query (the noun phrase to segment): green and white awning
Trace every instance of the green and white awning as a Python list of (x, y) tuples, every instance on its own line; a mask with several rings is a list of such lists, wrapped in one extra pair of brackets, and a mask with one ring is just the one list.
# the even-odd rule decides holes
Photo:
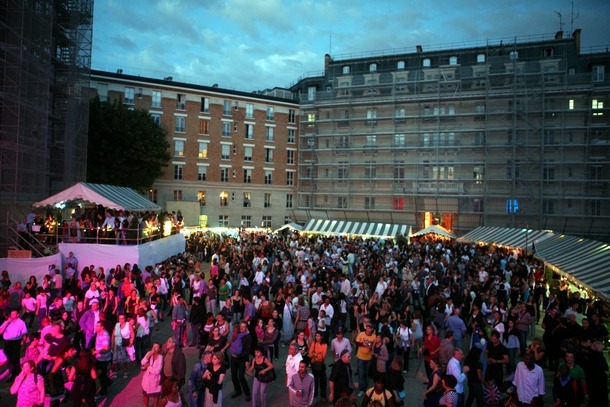
[(375, 237), (393, 238), (397, 235), (403, 235), (408, 237), (411, 231), (411, 226), (402, 224), (397, 224), (353, 221), (341, 220), (315, 219), (311, 219), (304, 225), (302, 233), (314, 233), (330, 235), (353, 235)]

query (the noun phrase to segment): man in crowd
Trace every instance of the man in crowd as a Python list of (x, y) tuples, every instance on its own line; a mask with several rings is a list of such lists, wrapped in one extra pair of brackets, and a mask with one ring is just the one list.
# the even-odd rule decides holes
[(297, 374), (293, 374), (288, 385), (290, 397), (290, 407), (308, 407), (313, 404), (314, 392), (314, 379), (313, 375), (307, 372), (307, 362), (300, 360)]
[(513, 381), (519, 406), (542, 406), (543, 402), (542, 397), (545, 393), (545, 383), (544, 374), (542, 368), (534, 363), (534, 357), (533, 353), (529, 352), (524, 355), (523, 361), (518, 363)]
[(0, 335), (3, 335), (4, 341), (4, 350), (8, 359), (9, 364), (11, 371), (11, 376), (8, 380), (12, 380), (20, 371), (20, 358), (21, 344), (27, 332), (27, 327), (24, 321), (19, 316), (18, 310), (13, 308), (10, 312), (9, 317), (0, 327)]
[(251, 395), (249, 386), (245, 378), (245, 365), (252, 346), (252, 339), (248, 330), (248, 323), (243, 321), (235, 328), (228, 351), (230, 359), (231, 377), (234, 388), (234, 392), (230, 395), (233, 399), (245, 394), (246, 403), (251, 401)]
[(466, 382), (467, 378), (466, 374), (469, 372), (469, 367), (465, 365), (462, 369), (460, 362), (463, 360), (464, 354), (461, 348), (455, 348), (453, 353), (453, 357), (449, 361), (447, 365), (446, 374), (455, 377), (457, 383), (455, 387), (455, 390), (458, 395), (458, 402), (457, 407), (464, 407), (464, 383)]
[(351, 356), (349, 351), (346, 349), (341, 352), (339, 360), (334, 364), (329, 377), (329, 400), (335, 404), (341, 397), (351, 397), (354, 391), (354, 387), (359, 387), (359, 385), (353, 383), (352, 376), (352, 369), (350, 364)]

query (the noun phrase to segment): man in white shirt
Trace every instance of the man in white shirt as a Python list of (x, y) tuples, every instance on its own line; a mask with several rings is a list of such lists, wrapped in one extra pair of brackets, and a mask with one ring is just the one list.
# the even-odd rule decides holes
[(344, 337), (343, 332), (343, 328), (339, 327), (336, 331), (336, 337), (331, 340), (330, 349), (332, 353), (334, 363), (338, 361), (343, 350), (347, 350), (351, 353), (352, 349), (350, 341)]
[(468, 366), (461, 367), (460, 363), (464, 356), (463, 352), (460, 348), (455, 348), (453, 353), (453, 357), (449, 361), (447, 365), (446, 374), (451, 375), (455, 377), (457, 381), (457, 385), (455, 386), (455, 390), (458, 395), (458, 400), (457, 407), (464, 407), (464, 384), (467, 380), (466, 373), (470, 372)]
[[(288, 387), (292, 381), (292, 376), (298, 373), (299, 364), (303, 359), (301, 354), (298, 349), (294, 342), (289, 345), (287, 358), (285, 363), (286, 373), (286, 386)], [(289, 397), (291, 396), (289, 391)]]
[(319, 286), (316, 288), (316, 292), (312, 293), (311, 305), (312, 309), (314, 309), (316, 314), (317, 314), (323, 302), (323, 297), (322, 288), (323, 287)]
[(529, 352), (524, 355), (523, 361), (518, 363), (513, 381), (513, 385), (515, 386), (517, 399), (521, 405), (532, 405), (543, 406), (542, 396), (545, 394), (545, 387), (544, 374), (542, 368), (534, 363), (534, 357), (532, 352)]
[(19, 364), (21, 349), (21, 343), (24, 337), (27, 333), (27, 327), (24, 321), (19, 318), (18, 310), (14, 309), (10, 311), (9, 317), (0, 327), (0, 335), (3, 335), (4, 341), (4, 350), (9, 361), (12, 366), (12, 370), (11, 375), (16, 376), (20, 371), (20, 362)]

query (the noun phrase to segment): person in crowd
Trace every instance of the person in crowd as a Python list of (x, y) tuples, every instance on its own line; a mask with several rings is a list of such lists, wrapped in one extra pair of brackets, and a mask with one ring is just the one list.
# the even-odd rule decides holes
[(158, 407), (161, 391), (161, 375), (163, 368), (163, 356), (160, 354), (161, 346), (159, 342), (155, 342), (152, 346), (151, 350), (145, 354), (141, 361), (141, 366), (144, 371), (141, 384), (144, 406), (149, 407), (150, 398), (153, 398), (153, 407)]
[(373, 329), (373, 325), (370, 323), (365, 326), (365, 331), (358, 334), (355, 342), (357, 346), (357, 354), (356, 354), (358, 369), (358, 383), (360, 391), (358, 396), (360, 397), (364, 395), (364, 391), (367, 387), (367, 375), (369, 366), (372, 362), (373, 347), (376, 339), (376, 335)]
[(178, 380), (172, 377), (167, 377), (162, 384), (161, 395), (159, 405), (159, 407), (186, 407), (186, 402), (183, 395), (179, 390), (180, 386), (179, 385)]
[(29, 407), (39, 405), (44, 405), (45, 397), (45, 391), (44, 378), (37, 373), (35, 363), (31, 360), (24, 362), (21, 366), (20, 373), (16, 376), (14, 381), (10, 388), (10, 394), (17, 394), (17, 400), (16, 407)]
[(501, 397), (501, 392), (500, 390), (491, 376), (486, 375), (484, 384), (483, 389), (483, 396), (484, 402), (483, 407), (500, 407)]
[(448, 374), (443, 377), (442, 381), (442, 385), (444, 389), (444, 393), (441, 397), (438, 404), (439, 407), (456, 407), (459, 403), (458, 399), (459, 395), (455, 389), (456, 384), (457, 386), (457, 381), (454, 376)]
[[(286, 376), (286, 384), (287, 388), (290, 385), (292, 377), (298, 372), (299, 368), (299, 364), (303, 359), (302, 354), (298, 350), (298, 348), (295, 342), (291, 342), (288, 347), (288, 353), (285, 364)], [(289, 392), (289, 398), (292, 404), (292, 394), (293, 393)], [(313, 391), (311, 396), (313, 397)]]
[(258, 346), (254, 352), (254, 357), (249, 363), (248, 361), (246, 370), (248, 374), (253, 375), (252, 398), (252, 407), (267, 407), (267, 385), (274, 380), (274, 367), (271, 361), (265, 356), (266, 354), (262, 346)]
[(185, 299), (182, 296), (178, 296), (175, 304), (172, 311), (172, 328), (174, 332), (174, 338), (178, 346), (185, 347), (186, 343), (183, 342), (183, 338), (185, 333), (187, 319), (188, 317), (188, 313)]
[(469, 372), (470, 368), (467, 366), (461, 367), (461, 361), (463, 360), (464, 354), (461, 348), (455, 348), (454, 351), (453, 356), (450, 360), (447, 366), (446, 373), (447, 375), (451, 375), (455, 378), (456, 382), (454, 389), (458, 396), (457, 403), (457, 407), (464, 407), (464, 383), (466, 382), (467, 378), (466, 374)]
[(275, 326), (273, 319), (269, 318), (266, 323), (266, 327), (264, 328), (262, 340), (259, 341), (259, 345), (263, 346), (266, 355), (268, 355), (269, 359), (273, 361), (274, 349), (277, 343), (275, 342), (279, 340), (280, 332)]
[(326, 366), (325, 360), (328, 348), (328, 346), (324, 341), (323, 336), (320, 332), (316, 332), (314, 341), (309, 348), (308, 356), (311, 363), (315, 386), (314, 393), (314, 397), (320, 396), (322, 403), (326, 402), (327, 385)]
[(135, 339), (135, 331), (133, 325), (128, 322), (125, 315), (123, 314), (118, 316), (118, 321), (113, 329), (112, 341), (113, 357), (113, 372), (123, 371), (123, 378), (126, 379), (129, 375), (129, 371), (128, 366), (131, 361), (130, 357), (129, 357), (127, 348), (132, 347)]
[(297, 374), (292, 375), (288, 386), (290, 397), (290, 407), (309, 407), (313, 404), (314, 394), (314, 377), (307, 372), (307, 363), (302, 360), (298, 364), (298, 369)]
[(409, 360), (411, 351), (414, 347), (415, 340), (412, 329), (408, 327), (408, 321), (404, 319), (400, 321), (398, 329), (396, 331), (394, 340), (396, 344), (397, 354), (403, 358), (403, 368), (405, 373), (408, 373), (409, 369)]
[(424, 393), (424, 407), (434, 407), (438, 406), (438, 402), (444, 391), (443, 387), (441, 382), (443, 375), (440, 369), (441, 367), (438, 359), (430, 359), (430, 365), (431, 373), (425, 376), (418, 370), (417, 373), (418, 377), (423, 380), (427, 387)]
[(191, 329), (191, 340), (189, 346), (192, 347), (198, 347), (200, 343), (200, 339), (199, 335), (200, 329), (206, 318), (206, 314), (205, 307), (201, 301), (201, 296), (193, 296), (193, 303), (190, 310), (188, 314), (188, 318)]
[(483, 397), (483, 386), (484, 380), (483, 371), (483, 367), (481, 360), (482, 348), (475, 346), (469, 352), (464, 361), (464, 366), (468, 366), (469, 370), (467, 374), (468, 392), (468, 396), (465, 403), (465, 407), (470, 407), (475, 400), (476, 402), (476, 407), (483, 407), (484, 402)]
[(493, 330), (490, 335), (489, 341), (486, 347), (485, 356), (487, 363), (487, 373), (491, 375), (496, 383), (503, 383), (504, 373), (504, 366), (509, 363), (509, 353), (507, 348), (500, 342), (500, 332)]
[(0, 326), (0, 335), (2, 335), (4, 340), (4, 350), (8, 359), (9, 366), (12, 366), (11, 374), (11, 378), (15, 377), (19, 372), (21, 349), (21, 344), (24, 338), (27, 334), (27, 327), (25, 322), (19, 317), (19, 313), (17, 309), (12, 309), (9, 314), (9, 316)]
[(398, 406), (400, 405), (404, 405), (404, 399), (406, 398), (406, 394), (404, 390), (405, 382), (403, 375), (403, 369), (402, 362), (403, 358), (399, 356), (395, 356), (392, 360), (388, 372), (386, 386), (387, 390), (391, 391), (394, 399), (394, 404)]
[(205, 398), (205, 387), (203, 383), (203, 374), (211, 365), (213, 352), (207, 350), (202, 353), (199, 361), (194, 365), (189, 377), (188, 386), (190, 397), (190, 403), (191, 407), (203, 407)]
[(164, 347), (163, 358), (162, 383), (167, 378), (172, 378), (176, 380), (179, 388), (183, 386), (185, 382), (186, 372), (186, 359), (184, 354), (173, 337), (167, 339)]
[[(91, 343), (92, 339), (96, 332), (96, 324), (100, 319), (100, 315), (99, 300), (95, 299), (89, 300), (89, 309), (85, 311), (84, 310), (82, 315), (78, 321), (79, 326), (84, 334), (85, 338), (84, 346), (89, 347)], [(77, 315), (79, 312), (77, 308)]]
[(392, 407), (395, 405), (395, 401), (392, 392), (386, 389), (384, 385), (383, 377), (379, 376), (375, 377), (373, 386), (365, 391), (362, 403), (363, 406), (369, 406), (375, 403), (374, 405), (379, 405), (383, 407)]
[[(565, 362), (559, 364), (559, 368), (565, 364), (569, 369), (569, 375), (576, 383), (576, 391), (577, 401), (579, 405), (583, 403), (585, 399), (585, 395), (587, 394), (587, 383), (584, 370), (581, 366), (576, 363), (575, 355), (573, 351), (566, 351), (565, 356)], [(532, 351), (532, 355), (534, 356), (534, 362), (538, 365), (535, 359), (535, 355)]]
[(112, 341), (110, 335), (106, 329), (104, 328), (103, 321), (98, 321), (95, 325), (96, 329), (95, 332), (95, 336), (93, 344), (93, 354), (96, 360), (95, 364), (96, 366), (96, 370), (99, 370), (99, 374), (100, 390), (98, 394), (99, 398), (103, 398), (107, 396), (107, 389), (110, 384), (110, 379), (108, 375), (108, 365), (112, 359)]
[(250, 390), (247, 382), (245, 378), (245, 364), (248, 358), (252, 344), (252, 337), (248, 330), (248, 325), (246, 321), (242, 321), (239, 326), (234, 329), (228, 351), (230, 359), (231, 377), (234, 389), (231, 398), (236, 398), (244, 394), (246, 402), (251, 402), (251, 397)]
[(70, 397), (73, 401), (73, 406), (79, 407), (84, 404), (95, 407), (96, 381), (98, 375), (93, 354), (91, 350), (87, 349), (82, 349), (79, 353), (77, 362), (68, 376), (68, 381), (73, 382), (70, 394)]
[(463, 345), (463, 338), (467, 331), (467, 327), (461, 317), (461, 309), (458, 307), (454, 307), (450, 316), (446, 319), (445, 326), (445, 330), (450, 330), (454, 333), (453, 342), (454, 347), (462, 349)]
[(338, 361), (343, 350), (348, 350), (351, 354), (352, 348), (351, 343), (348, 339), (344, 337), (344, 327), (338, 327), (335, 331), (335, 338), (331, 339), (330, 349), (333, 359), (333, 364)]
[(552, 391), (553, 397), (553, 401), (556, 406), (567, 407), (576, 407), (580, 406), (577, 394), (578, 385), (574, 378), (570, 377), (570, 368), (564, 364), (558, 368), (558, 375), (555, 376), (553, 380), (553, 387)]
[(226, 372), (223, 361), (224, 360), (223, 355), (219, 353), (216, 353), (212, 355), (211, 361), (212, 363), (204, 373), (203, 377), (205, 389), (205, 398), (204, 405), (207, 407), (222, 407), (222, 388)]
[(358, 388), (360, 384), (353, 382), (352, 375), (352, 370), (350, 362), (351, 358), (350, 352), (347, 350), (343, 350), (338, 361), (334, 364), (329, 377), (329, 400), (335, 404), (343, 397), (352, 397), (354, 391), (354, 387)]
[(524, 355), (523, 360), (517, 364), (514, 378), (512, 383), (515, 387), (516, 399), (520, 405), (526, 405), (538, 407), (543, 406), (543, 397), (545, 393), (545, 380), (542, 368), (534, 363), (534, 357), (532, 353)]
[(419, 351), (423, 353), (426, 375), (429, 376), (432, 371), (432, 368), (429, 362), (433, 359), (437, 359), (439, 356), (440, 347), (441, 343), (439, 337), (435, 333), (435, 328), (431, 325), (426, 326), (426, 334), (424, 337), (423, 344)]

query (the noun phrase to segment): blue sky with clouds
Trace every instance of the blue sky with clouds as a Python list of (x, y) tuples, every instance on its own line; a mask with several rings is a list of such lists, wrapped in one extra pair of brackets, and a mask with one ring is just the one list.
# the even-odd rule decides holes
[[(426, 2), (408, 0), (95, 0), (92, 68), (111, 71), (121, 68), (126, 73), (156, 78), (173, 76), (174, 80), (204, 85), (218, 84), (222, 88), (249, 91), (287, 85), (305, 73), (323, 70), (324, 54), (338, 55), (396, 48), (414, 49), (417, 44), (437, 48), (458, 48), (473, 42), (553, 33), (559, 30), (559, 17), (556, 12), (561, 12), (564, 32), (569, 35), (572, 28), (582, 28), (582, 43), (584, 48), (610, 45), (610, 0), (430, 0)], [(572, 24), (572, 3), (575, 18)]]

